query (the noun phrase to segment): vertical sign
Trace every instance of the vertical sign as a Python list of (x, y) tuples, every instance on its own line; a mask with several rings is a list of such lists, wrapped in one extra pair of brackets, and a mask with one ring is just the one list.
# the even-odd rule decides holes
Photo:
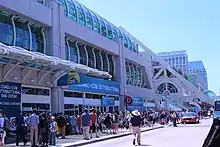
[(19, 83), (4, 82), (0, 82), (0, 107), (7, 116), (7, 117), (11, 117), (16, 116), (18, 115), (20, 110), (21, 96), (21, 84)]

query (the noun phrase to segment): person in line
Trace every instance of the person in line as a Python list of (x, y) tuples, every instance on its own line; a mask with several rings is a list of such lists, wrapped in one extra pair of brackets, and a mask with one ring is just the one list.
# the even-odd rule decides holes
[(72, 116), (70, 118), (70, 124), (72, 129), (72, 133), (73, 135), (77, 135), (79, 131), (78, 132), (77, 123), (77, 119), (75, 115), (73, 113)]
[(141, 145), (141, 129), (140, 131), (141, 121), (142, 120), (141, 117), (140, 112), (137, 110), (133, 110), (131, 114), (132, 116), (130, 121), (132, 126), (132, 131), (135, 138), (133, 140), (133, 145), (137, 144), (136, 143), (136, 139), (137, 141), (138, 145)]
[(49, 131), (50, 129), (50, 145), (56, 146), (56, 135), (58, 130), (57, 121), (56, 123), (55, 118), (53, 115), (51, 118), (50, 126)]
[(19, 146), (19, 140), (22, 140), (24, 144), (24, 146), (26, 145), (27, 141), (27, 139), (25, 137), (25, 126), (24, 115), (23, 117), (21, 110), (20, 113), (16, 118), (15, 120), (16, 128), (16, 146)]
[(40, 120), (40, 125), (39, 123), (42, 139), (43, 147), (49, 146), (48, 145), (48, 141), (49, 131), (48, 133), (49, 129), (49, 121), (45, 112), (43, 115), (42, 113), (42, 116)]
[(97, 129), (97, 115), (95, 109), (92, 109), (90, 115), (90, 120), (91, 118), (90, 122), (91, 120), (90, 131), (90, 138), (92, 138), (92, 134), (95, 133), (96, 134), (96, 138), (98, 138)]
[(60, 136), (61, 134), (63, 140), (64, 138), (65, 140), (65, 131), (67, 122), (65, 116), (64, 117), (63, 113), (60, 113), (57, 118), (56, 122), (57, 122), (59, 128), (59, 132), (58, 132)]
[(175, 111), (172, 113), (173, 125), (175, 127), (177, 127), (177, 115)]
[(79, 115), (77, 117), (77, 125), (80, 136), (81, 135), (83, 134), (82, 127), (82, 117), (80, 112)]
[(37, 146), (38, 144), (38, 129), (39, 121), (39, 117), (36, 113), (36, 110), (33, 110), (33, 114), (31, 115), (29, 119), (30, 123), (30, 134), (31, 146)]
[(4, 128), (5, 126), (4, 127), (5, 121), (3, 114), (3, 112), (4, 111), (0, 110), (0, 146), (3, 147), (5, 146), (5, 137), (6, 133)]
[(115, 114), (114, 112), (111, 119), (112, 123), (112, 126), (113, 134), (116, 134), (116, 131), (118, 127), (118, 115), (115, 111)]
[(87, 109), (85, 109), (84, 113), (82, 115), (82, 122), (83, 132), (84, 138), (85, 140), (89, 140), (89, 136), (90, 122), (90, 115)]

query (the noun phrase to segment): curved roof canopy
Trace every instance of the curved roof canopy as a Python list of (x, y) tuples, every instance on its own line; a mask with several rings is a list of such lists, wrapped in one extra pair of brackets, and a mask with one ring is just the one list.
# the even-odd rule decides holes
[(134, 52), (138, 52), (137, 46), (135, 42), (125, 33), (119, 28), (114, 25), (99, 15), (93, 11), (89, 9), (75, 0), (58, 0), (64, 7), (66, 15), (78, 23), (85, 26), (102, 35), (108, 38), (113, 40), (117, 40), (117, 38), (122, 38), (124, 43), (124, 46), (134, 51)]
[[(39, 65), (52, 67), (52, 69), (57, 70), (65, 70), (69, 71), (74, 70), (86, 73), (87, 74), (91, 74), (94, 76), (105, 78), (111, 78), (112, 76), (107, 72), (100, 71), (96, 69), (91, 68), (84, 65), (75, 63), (75, 62), (64, 60), (54, 56), (48, 56), (44, 54), (37, 52), (32, 52), (20, 47), (14, 46), (8, 46), (2, 43), (0, 43), (0, 53), (1, 61), (4, 62), (3, 58), (11, 60), (17, 60), (21, 63), (26, 63), (37, 64)], [(13, 63), (16, 64), (18, 63)]]

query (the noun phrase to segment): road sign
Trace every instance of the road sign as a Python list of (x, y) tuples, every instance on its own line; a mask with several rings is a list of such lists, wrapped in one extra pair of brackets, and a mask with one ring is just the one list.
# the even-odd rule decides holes
[(125, 98), (125, 102), (127, 105), (131, 105), (133, 102), (133, 100), (131, 96), (126, 96)]

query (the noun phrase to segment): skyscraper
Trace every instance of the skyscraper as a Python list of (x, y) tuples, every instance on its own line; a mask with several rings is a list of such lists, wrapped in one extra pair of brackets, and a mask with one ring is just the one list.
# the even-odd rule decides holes
[(207, 74), (206, 70), (202, 61), (193, 61), (188, 63), (188, 71), (189, 71), (188, 75), (189, 79), (193, 84), (194, 85), (202, 91), (208, 90), (208, 87)]
[(183, 74), (187, 75), (188, 73), (188, 55), (187, 55), (185, 50), (182, 50), (180, 51), (164, 52), (158, 53), (158, 56), (168, 63), (169, 64), (175, 69), (177, 70), (181, 70)]

